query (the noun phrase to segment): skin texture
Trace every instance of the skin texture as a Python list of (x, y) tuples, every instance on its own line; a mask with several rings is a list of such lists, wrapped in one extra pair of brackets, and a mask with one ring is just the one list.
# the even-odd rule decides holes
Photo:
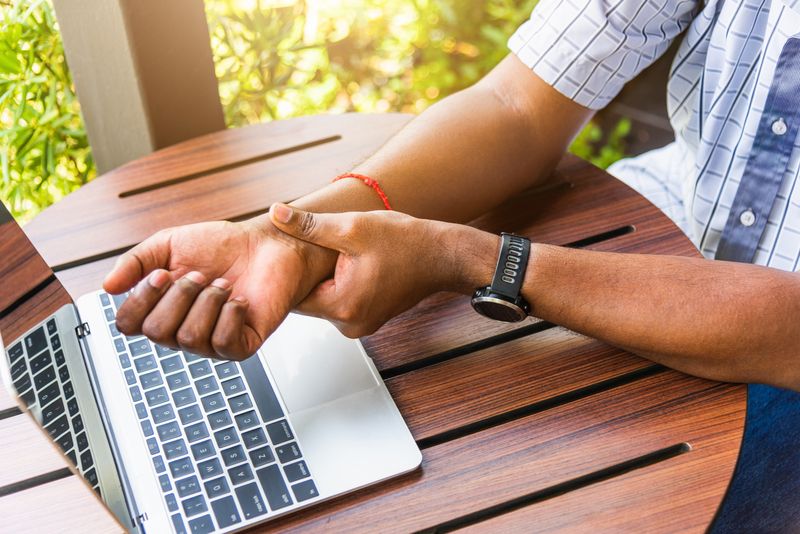
[[(161, 231), (124, 255), (103, 283), (106, 290), (115, 294), (137, 287), (118, 313), (118, 329), (128, 335), (143, 333), (158, 342), (205, 355), (241, 359), (253, 353), (292, 309), (331, 320), (342, 332), (352, 337), (370, 334), (387, 321), (435, 291), (450, 290), (467, 294), (491, 281), (500, 241), (498, 237), (458, 223), (469, 221), (522, 190), (541, 184), (592, 113), (559, 94), (510, 55), (481, 82), (436, 104), (413, 121), (376, 154), (353, 171), (377, 178), (398, 213), (382, 211), (378, 195), (357, 180), (340, 180), (288, 206), (275, 204), (269, 214), (243, 223), (206, 223)], [(765, 383), (800, 390), (800, 332), (795, 323), (800, 314), (800, 278), (795, 274), (751, 265), (674, 257), (602, 253), (533, 244), (522, 291), (536, 316), (621, 347), (680, 370), (718, 380)]]

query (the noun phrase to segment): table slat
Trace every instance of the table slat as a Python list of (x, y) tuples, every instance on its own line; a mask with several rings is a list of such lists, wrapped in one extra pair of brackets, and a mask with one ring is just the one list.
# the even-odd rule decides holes
[(58, 453), (53, 443), (43, 435), (41, 428), (26, 413), (0, 420), (0, 469), (0, 487), (62, 469), (67, 467), (66, 461), (62, 455)]

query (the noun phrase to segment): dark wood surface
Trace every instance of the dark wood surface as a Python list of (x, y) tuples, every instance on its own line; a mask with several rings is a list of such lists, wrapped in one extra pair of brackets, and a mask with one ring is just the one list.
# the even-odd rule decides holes
[[(532, 318), (515, 325), (498, 324), (476, 315), (462, 296), (438, 293), (364, 340), (423, 452), (423, 466), (415, 472), (268, 523), (265, 529), (318, 531), (527, 530), (534, 524), (537, 531), (644, 530), (650, 532), (703, 531), (711, 520), (731, 478), (743, 429), (746, 390), (741, 386), (716, 383), (683, 375), (602, 343)], [(212, 219), (238, 220), (264, 211), (274, 201), (287, 201), (315, 189), (370, 154), (410, 119), (402, 115), (348, 115), (305, 118), (216, 133), (155, 153), (104, 176), (41, 214), (26, 230), (72, 296), (96, 289), (117, 255), (161, 227)], [(671, 222), (635, 192), (581, 160), (566, 156), (549, 187), (527, 193), (473, 223), (491, 231), (516, 231), (542, 242), (600, 250), (693, 256), (698, 252)], [(2, 332), (15, 332), (19, 316), (45, 311), (64, 298), (56, 283), (44, 284), (29, 300), (1, 319)], [(58, 480), (0, 498), (0, 509), (19, 498), (17, 516), (42, 512), (29, 505), (31, 492), (61, 493)], [(47, 474), (59, 464), (29, 462), (7, 480)], [(75, 515), (93, 506), (89, 494), (75, 506)], [(20, 444), (2, 440), (2, 455)], [(0, 396), (0, 411), (10, 401)]]

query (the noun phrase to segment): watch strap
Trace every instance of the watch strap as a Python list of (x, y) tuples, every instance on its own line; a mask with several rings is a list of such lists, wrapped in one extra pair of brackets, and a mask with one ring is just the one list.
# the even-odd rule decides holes
[(520, 295), (530, 252), (531, 243), (527, 238), (504, 232), (501, 236), (501, 248), (491, 287), (492, 292), (514, 300)]

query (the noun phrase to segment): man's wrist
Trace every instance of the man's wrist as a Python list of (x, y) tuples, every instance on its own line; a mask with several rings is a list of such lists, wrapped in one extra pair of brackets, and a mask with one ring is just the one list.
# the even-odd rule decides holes
[(455, 228), (447, 232), (447, 244), (451, 266), (450, 271), (452, 275), (452, 286), (448, 289), (464, 294), (471, 295), (476, 288), (488, 286), (491, 282), (500, 248), (501, 240), (500, 235), (495, 235), (472, 227), (460, 225), (451, 225)]

